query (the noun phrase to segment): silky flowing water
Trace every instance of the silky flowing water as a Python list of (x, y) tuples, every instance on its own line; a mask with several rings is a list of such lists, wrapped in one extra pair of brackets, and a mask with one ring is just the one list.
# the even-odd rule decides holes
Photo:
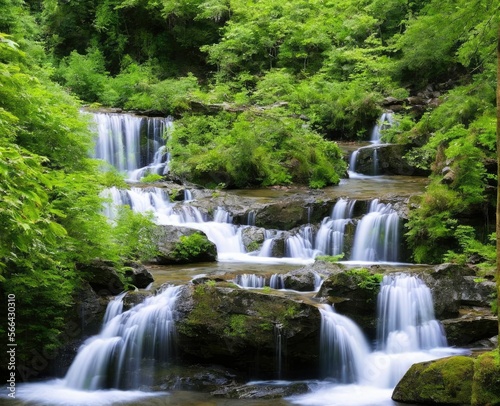
[[(310, 393), (284, 399), (262, 400), (236, 400), (208, 398), (207, 394), (186, 391), (150, 392), (137, 390), (148, 385), (147, 377), (141, 375), (141, 367), (153, 368), (152, 360), (168, 363), (177, 288), (172, 286), (124, 313), (121, 296), (109, 304), (101, 332), (85, 342), (64, 378), (45, 382), (17, 385), (17, 400), (9, 401), (10, 405), (138, 405), (261, 406), (300, 405), (337, 406), (356, 405), (396, 405), (390, 399), (393, 387), (412, 363), (442, 357), (455, 352), (448, 348), (439, 322), (434, 319), (430, 290), (417, 278), (404, 274), (384, 278), (378, 302), (379, 323), (377, 344), (372, 346), (354, 322), (339, 314), (330, 306), (319, 306), (322, 320), (321, 335), (321, 380), (309, 381)], [(135, 188), (128, 190), (109, 189), (106, 193), (115, 204), (106, 207), (106, 214), (112, 220), (116, 214), (116, 204), (128, 204), (137, 212), (153, 211), (158, 224), (182, 225), (203, 231), (218, 247), (218, 263), (177, 266), (155, 266), (150, 268), (156, 280), (150, 288), (155, 289), (166, 283), (180, 285), (200, 276), (234, 275), (232, 281), (245, 289), (261, 289), (269, 285), (277, 294), (292, 295), (310, 301), (315, 292), (302, 293), (284, 290), (281, 274), (313, 262), (316, 255), (335, 255), (343, 251), (345, 225), (352, 220), (352, 210), (357, 199), (373, 199), (368, 210), (358, 222), (351, 257), (346, 263), (347, 267), (360, 263), (384, 263), (408, 271), (412, 266), (398, 264), (399, 217), (390, 204), (381, 203), (379, 198), (411, 196), (424, 190), (428, 179), (412, 177), (367, 176), (351, 173), (351, 178), (342, 180), (340, 185), (313, 193), (304, 188), (236, 190), (229, 193), (263, 203), (300, 193), (336, 198), (337, 203), (316, 229), (307, 224), (286, 240), (285, 258), (271, 257), (272, 243), (281, 231), (266, 231), (266, 240), (259, 252), (246, 253), (241, 241), (241, 226), (232, 225), (232, 215), (221, 206), (210, 217), (189, 204), (194, 200), (192, 190), (184, 190), (185, 203), (172, 203), (163, 190)], [(130, 181), (135, 182), (148, 172), (161, 173), (168, 171), (169, 157), (164, 148), (164, 140), (158, 135), (172, 124), (170, 119), (149, 119), (97, 113), (95, 118), (98, 128), (98, 141), (96, 155), (126, 174)], [(281, 376), (283, 336), (279, 326), (275, 326), (276, 369)], [(380, 127), (391, 123), (390, 117), (382, 117), (374, 131), (372, 143), (379, 143)], [(247, 225), (255, 224), (255, 212), (249, 210)], [(317, 292), (322, 281), (319, 274), (314, 286)], [(140, 133), (145, 133), (147, 142), (139, 142)], [(262, 274), (270, 275), (267, 281)], [(356, 154), (352, 143), (349, 147)]]

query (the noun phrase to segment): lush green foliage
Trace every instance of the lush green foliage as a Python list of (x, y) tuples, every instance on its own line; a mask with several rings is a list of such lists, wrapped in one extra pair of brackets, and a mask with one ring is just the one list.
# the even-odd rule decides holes
[(312, 187), (323, 187), (330, 184), (336, 184), (345, 170), (345, 164), (341, 157), (341, 151), (335, 143), (323, 140), (320, 136), (304, 126), (300, 120), (284, 116), (281, 112), (275, 110), (269, 111), (249, 110), (240, 114), (234, 114), (226, 112), (211, 116), (187, 115), (176, 123), (176, 128), (169, 141), (172, 157), (171, 171), (186, 179), (206, 185), (223, 183), (228, 186), (244, 187), (254, 185), (265, 185), (286, 184), (294, 182), (307, 183)]
[(203, 255), (208, 252), (213, 252), (215, 255), (215, 250), (213, 245), (203, 234), (199, 233), (195, 233), (187, 236), (181, 236), (179, 242), (175, 247), (173, 252), (173, 256), (178, 260), (182, 262), (186, 261), (188, 262), (193, 259)]

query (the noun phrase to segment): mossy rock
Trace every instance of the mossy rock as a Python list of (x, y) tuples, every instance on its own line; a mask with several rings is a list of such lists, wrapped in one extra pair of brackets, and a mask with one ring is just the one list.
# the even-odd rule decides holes
[(207, 363), (215, 363), (253, 374), (258, 372), (268, 378), (274, 377), (276, 372), (276, 338), (279, 333), (283, 341), (283, 362), (288, 366), (290, 371), (317, 371), (319, 335), (321, 322), (320, 314), (316, 306), (265, 292), (227, 287), (227, 284), (221, 284), (210, 281), (205, 284), (194, 285), (185, 290), (179, 300), (182, 304), (178, 310), (180, 318), (177, 323), (177, 331), (179, 335), (179, 348), (185, 356)]
[(472, 381), (474, 373), (474, 359), (466, 356), (454, 356), (433, 361), (414, 364), (407, 372), (395, 388), (392, 397), (394, 401), (406, 403), (438, 404), (455, 405), (467, 405), (471, 404), (472, 392)]
[(477, 406), (500, 405), (500, 364), (498, 351), (490, 352), (480, 355), (476, 360), (472, 387), (472, 405)]

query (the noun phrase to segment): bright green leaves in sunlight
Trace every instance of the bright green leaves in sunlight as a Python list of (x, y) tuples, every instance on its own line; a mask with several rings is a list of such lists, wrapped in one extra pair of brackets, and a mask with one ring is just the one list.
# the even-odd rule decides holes
[(47, 190), (50, 186), (50, 182), (42, 167), (43, 159), (15, 146), (0, 146), (0, 270), (3, 274), (11, 265), (19, 262), (31, 269), (41, 262), (51, 262), (50, 255), (57, 239), (65, 235), (65, 230), (53, 221), (51, 214), (48, 210), (48, 197)]
[(325, 140), (311, 130), (300, 120), (288, 117), (275, 111), (250, 110), (238, 115), (226, 112), (210, 116), (186, 116), (177, 122), (169, 142), (172, 158), (171, 172), (192, 181), (213, 186), (223, 183), (231, 187), (286, 184), (296, 182), (309, 184), (313, 187), (322, 187), (333, 184), (337, 184), (345, 171), (346, 165), (337, 144)]

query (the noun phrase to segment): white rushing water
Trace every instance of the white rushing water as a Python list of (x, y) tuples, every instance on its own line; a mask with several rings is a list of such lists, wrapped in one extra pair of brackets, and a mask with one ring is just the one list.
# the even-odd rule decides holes
[(326, 307), (320, 309), (322, 318), (321, 347), (322, 373), (328, 380), (311, 383), (312, 393), (289, 398), (293, 404), (315, 406), (342, 406), (347, 405), (366, 406), (395, 405), (391, 400), (393, 388), (411, 366), (413, 364), (465, 352), (460, 350), (447, 347), (446, 338), (440, 324), (434, 317), (432, 296), (429, 289), (422, 280), (415, 276), (404, 274), (384, 276), (378, 299), (377, 315), (379, 322), (377, 329), (377, 348), (371, 350), (360, 329), (350, 320)]
[(125, 174), (128, 180), (134, 182), (138, 181), (148, 173), (163, 174), (168, 171), (169, 155), (165, 148), (165, 133), (172, 124), (172, 118), (157, 118), (143, 117), (126, 114), (102, 113), (94, 113), (93, 115), (96, 126), (97, 137), (94, 157), (105, 161), (114, 167), (120, 172)]
[(122, 314), (117, 303), (122, 301), (123, 295), (110, 303), (101, 332), (87, 340), (79, 350), (64, 379), (64, 386), (75, 390), (126, 389), (138, 389), (144, 382), (145, 377), (141, 372), (141, 368), (146, 365), (152, 366), (156, 361), (165, 362), (169, 360), (174, 344), (174, 309), (180, 288), (171, 286), (166, 288), (155, 296), (149, 297), (142, 303), (137, 305)]
[[(106, 215), (112, 219), (116, 217), (120, 205), (128, 205), (135, 212), (154, 212), (156, 224), (183, 226), (199, 230), (205, 233), (208, 239), (216, 245), (219, 261), (233, 262), (310, 264), (319, 255), (338, 255), (346, 251), (344, 240), (346, 226), (350, 223), (357, 226), (350, 261), (367, 262), (395, 262), (399, 260), (400, 227), (398, 214), (390, 204), (381, 203), (376, 199), (371, 202), (367, 213), (359, 221), (352, 218), (355, 200), (339, 199), (332, 209), (331, 216), (324, 218), (319, 227), (305, 224), (292, 235), (279, 230), (266, 230), (264, 243), (259, 251), (247, 253), (240, 234), (245, 226), (234, 225), (231, 213), (219, 206), (211, 217), (197, 208), (185, 202), (183, 204), (171, 203), (165, 191), (160, 188), (136, 188), (125, 190), (110, 188), (104, 192), (110, 203), (105, 208)], [(284, 245), (284, 255), (280, 257), (273, 256), (274, 246), (280, 242)]]
[[(372, 129), (370, 140), (371, 145), (359, 148), (358, 150), (352, 152), (349, 161), (349, 178), (357, 178), (369, 176), (375, 176), (379, 175), (379, 162), (377, 145), (381, 145), (381, 141), (382, 131), (391, 127), (394, 123), (392, 112), (384, 112)], [(372, 151), (372, 162), (373, 162), (370, 175), (367, 175), (357, 172), (358, 166), (358, 158), (360, 154), (360, 150), (368, 149)]]

